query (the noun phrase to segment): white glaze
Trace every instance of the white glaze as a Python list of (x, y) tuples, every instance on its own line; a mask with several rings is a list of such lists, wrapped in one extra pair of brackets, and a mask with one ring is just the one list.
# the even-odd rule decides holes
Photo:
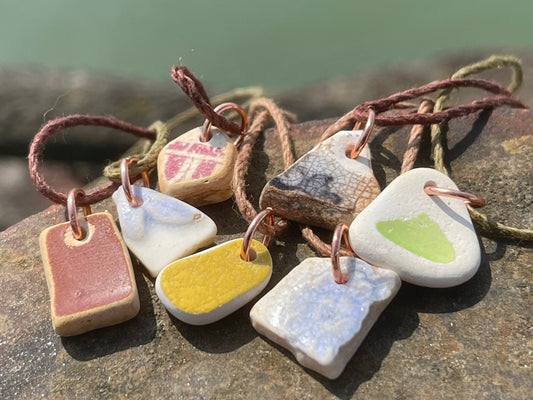
[(133, 185), (133, 194), (144, 202), (138, 207), (133, 207), (128, 203), (122, 187), (118, 188), (112, 196), (116, 206), (122, 233), (124, 240), (128, 247), (146, 267), (151, 276), (156, 277), (163, 267), (173, 261), (191, 254), (200, 248), (211, 244), (216, 234), (217, 229), (214, 222), (202, 212), (186, 203), (148, 188)]
[[(455, 183), (445, 175), (433, 169), (419, 168), (410, 171), (398, 177), (366, 208), (361, 212), (351, 224), (349, 233), (351, 246), (362, 259), (373, 265), (394, 270), (405, 281), (422, 286), (443, 288), (458, 285), (470, 279), (477, 271), (481, 258), (479, 242), (467, 209), (462, 200), (448, 197), (426, 195), (423, 188), (429, 183), (452, 189), (457, 189)], [(445, 263), (435, 262), (414, 253), (386, 238), (377, 230), (376, 225), (379, 221), (402, 220), (407, 221), (423, 213), (437, 224), (443, 234), (452, 246), (455, 253), (455, 260)]]
[(338, 284), (334, 282), (331, 270), (331, 260), (327, 258), (308, 258), (296, 267), (269, 292), (255, 304), (250, 313), (253, 326), (260, 333), (292, 352), (300, 364), (317, 372), (331, 379), (337, 378), (341, 373), (378, 317), (400, 288), (401, 282), (397, 274), (389, 270), (374, 268), (363, 261), (352, 257), (340, 257), (340, 264), (342, 271), (349, 274), (350, 278), (346, 284)]

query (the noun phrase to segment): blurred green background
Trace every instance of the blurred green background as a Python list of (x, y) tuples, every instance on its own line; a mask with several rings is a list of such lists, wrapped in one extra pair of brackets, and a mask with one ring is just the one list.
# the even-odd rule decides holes
[(0, 66), (37, 66), (83, 69), (132, 77), (168, 80), (170, 66), (181, 61), (188, 66), (210, 86), (222, 90), (244, 85), (260, 85), (275, 89), (288, 89), (302, 86), (309, 82), (448, 52), (473, 49), (501, 49), (533, 46), (533, 0), (505, 1), (500, 0), (390, 1), (248, 0), (219, 1), (121, 0), (65, 1), (57, 0), (39, 1), (1, 0), (0, 25)]

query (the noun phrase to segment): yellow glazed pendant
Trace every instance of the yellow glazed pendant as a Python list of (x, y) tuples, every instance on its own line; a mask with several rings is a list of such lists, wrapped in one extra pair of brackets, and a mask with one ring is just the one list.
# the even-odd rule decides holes
[(250, 301), (262, 291), (269, 282), (272, 272), (272, 260), (268, 250), (260, 241), (252, 240), (251, 247), (252, 261), (244, 261), (239, 254), (244, 239), (236, 239), (173, 262), (164, 268), (157, 278), (156, 283), (156, 293), (163, 304), (170, 313), (182, 321), (194, 325), (205, 325), (219, 320), (233, 312)]

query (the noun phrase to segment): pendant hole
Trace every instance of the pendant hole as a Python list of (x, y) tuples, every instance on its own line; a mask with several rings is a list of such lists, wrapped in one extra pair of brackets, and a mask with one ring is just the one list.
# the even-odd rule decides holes
[(345, 149), (345, 154), (346, 158), (350, 159), (354, 159), (354, 157), (352, 157), (352, 154), (355, 149), (355, 146), (353, 145), (348, 145)]
[(251, 248), (250, 247), (248, 254), (248, 259), (242, 259), (247, 262), (251, 262), (255, 260), (257, 257), (257, 253)]
[(80, 236), (76, 238), (75, 232), (71, 230), (72, 236), (76, 241), (80, 242), (84, 242), (88, 238), (89, 234), (88, 235), (89, 228), (87, 220), (85, 216), (84, 214), (83, 216), (79, 217), (78, 221), (80, 232)]

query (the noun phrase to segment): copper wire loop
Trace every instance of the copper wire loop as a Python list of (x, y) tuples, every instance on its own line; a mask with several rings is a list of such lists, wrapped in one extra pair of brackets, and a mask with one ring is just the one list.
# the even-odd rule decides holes
[[(221, 114), (226, 111), (232, 110), (237, 112), (241, 119), (241, 128), (240, 126), (241, 133), (239, 137), (234, 143), (237, 147), (243, 139), (244, 135), (248, 128), (248, 121), (246, 113), (243, 109), (236, 104), (231, 102), (226, 102), (228, 103), (223, 103), (214, 108), (215, 113)], [(200, 141), (203, 142), (208, 142), (212, 137), (211, 128), (212, 124), (207, 118), (203, 125), (201, 130)]]
[(466, 203), (475, 208), (482, 207), (486, 205), (486, 201), (482, 198), (472, 194), (453, 189), (445, 188), (432, 185), (429, 185), (424, 188), (425, 193), (429, 195), (443, 196), (455, 198), (463, 200)]
[[(80, 224), (77, 212), (76, 199), (77, 195), (85, 195), (85, 192), (81, 188), (76, 188), (71, 190), (68, 194), (67, 199), (67, 210), (68, 216), (74, 239), (80, 240), (85, 239), (86, 233)], [(85, 217), (91, 214), (91, 209), (89, 205), (82, 206)]]
[[(272, 208), (268, 207), (257, 214), (255, 218), (251, 222), (247, 230), (244, 235), (240, 255), (241, 259), (245, 261), (251, 261), (250, 256), (250, 251), (251, 243), (253, 236), (257, 230), (260, 223), (266, 218), (269, 226), (274, 227), (274, 217)], [(262, 242), (266, 247), (270, 243), (271, 237), (270, 235), (265, 235)]]
[[(125, 196), (127, 200), (132, 207), (138, 207), (143, 204), (142, 199), (134, 196), (132, 186), (130, 180), (128, 167), (131, 163), (139, 161), (139, 157), (129, 157), (121, 160), (120, 169), (121, 181)], [(141, 176), (142, 180), (145, 187), (149, 187), (150, 184), (148, 175), (146, 171), (142, 171)]]
[[(356, 145), (351, 145), (346, 148), (346, 156), (351, 159), (357, 158), (364, 147), (367, 143), (370, 137), (373, 130), (375, 118), (375, 110), (371, 107), (369, 107), (368, 112), (368, 117), (361, 137)], [(355, 127), (356, 131), (360, 126), (362, 122), (358, 121)]]
[(334, 279), (337, 284), (344, 284), (349, 280), (349, 276), (347, 274), (343, 274), (340, 268), (340, 261), (339, 252), (342, 239), (344, 240), (347, 250), (356, 255), (350, 244), (348, 234), (349, 229), (347, 225), (343, 223), (341, 223), (336, 226), (333, 237), (331, 245), (331, 258), (332, 270)]

